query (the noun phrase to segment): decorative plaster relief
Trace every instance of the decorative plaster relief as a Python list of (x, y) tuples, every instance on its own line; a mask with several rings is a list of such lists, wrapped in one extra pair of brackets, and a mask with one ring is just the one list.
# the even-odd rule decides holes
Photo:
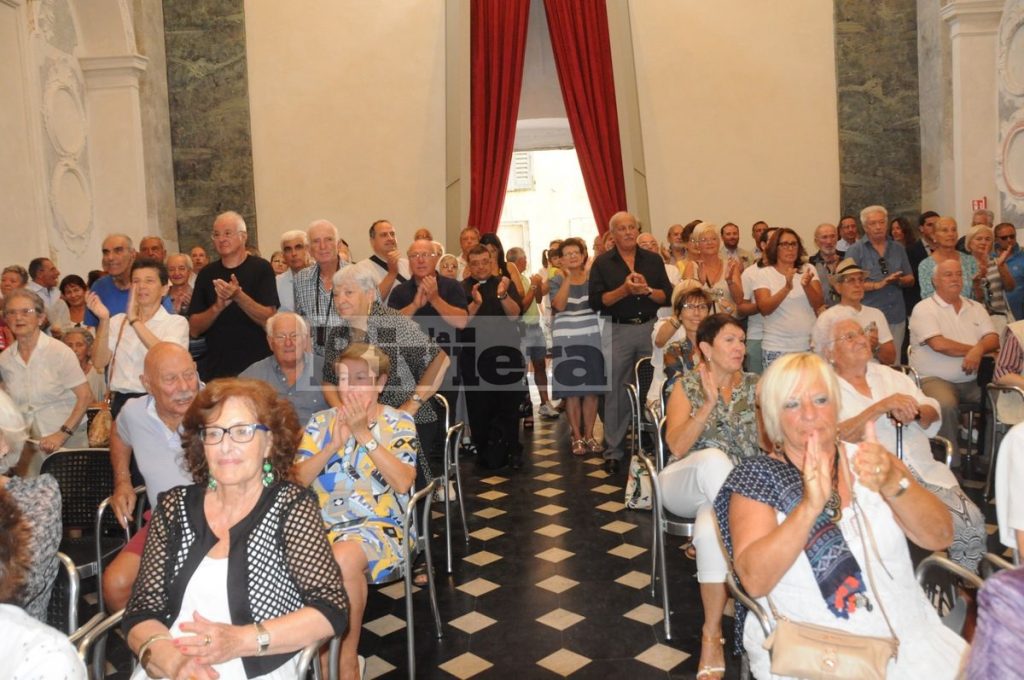
[(1005, 199), (1019, 210), (1024, 212), (1024, 109), (1020, 109), (1005, 123), (1002, 137), (1003, 141), (997, 160), (997, 180), (1000, 188), (1005, 194)]
[(78, 158), (84, 149), (87, 137), (87, 122), (80, 87), (74, 71), (66, 64), (58, 63), (50, 72), (43, 96), (43, 116), (44, 126), (53, 147), (60, 157)]
[(91, 189), (87, 178), (77, 164), (69, 160), (63, 160), (58, 162), (51, 176), (49, 201), (53, 212), (56, 227), (63, 240), (73, 252), (80, 253), (85, 249), (92, 226), (92, 204)]
[(1011, 3), (1007, 6), (1000, 30), (997, 51), (997, 67), (1000, 77), (1000, 84), (1006, 93), (1018, 97), (1024, 97), (1024, 3)]

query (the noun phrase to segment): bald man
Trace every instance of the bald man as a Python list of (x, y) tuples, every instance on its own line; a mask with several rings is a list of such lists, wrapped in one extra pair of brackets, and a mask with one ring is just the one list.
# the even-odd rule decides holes
[[(141, 382), (147, 391), (146, 395), (129, 400), (119, 414), (111, 433), (110, 454), (115, 483), (111, 508), (122, 527), (131, 521), (136, 502), (130, 470), (133, 455), (145, 484), (150, 507), (156, 507), (158, 495), (176, 486), (193, 484), (191, 476), (183, 466), (183, 453), (180, 436), (183, 417), (200, 389), (200, 383), (196, 366), (187, 350), (173, 343), (161, 342), (154, 345), (146, 356)], [(125, 607), (136, 577), (147, 530), (144, 526), (104, 571), (103, 586), (107, 611), (115, 611)]]
[(939, 401), (942, 418), (939, 434), (956, 443), (960, 419), (959, 403), (976, 402), (981, 400), (981, 389), (977, 381), (977, 373), (982, 357), (999, 348), (999, 339), (984, 305), (961, 296), (963, 273), (959, 259), (943, 261), (936, 266), (932, 280), (935, 292), (915, 306), (910, 319), (910, 364), (921, 376), (921, 389), (926, 395)]

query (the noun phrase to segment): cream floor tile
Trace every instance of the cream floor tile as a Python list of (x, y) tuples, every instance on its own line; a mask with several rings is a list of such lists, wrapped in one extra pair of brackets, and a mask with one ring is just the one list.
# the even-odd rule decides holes
[(490, 626), (497, 622), (496, 620), (478, 612), (471, 612), (450, 621), (450, 625), (466, 633), (471, 634)]
[(475, 515), (486, 519), (490, 519), (507, 513), (506, 511), (495, 507), (487, 507), (473, 513)]
[(588, 658), (563, 648), (537, 662), (539, 666), (564, 677), (566, 677), (577, 671), (592, 661)]
[(363, 627), (378, 636), (381, 637), (388, 635), (396, 631), (404, 629), (406, 625), (405, 621), (393, 615), (389, 614), (373, 621), (363, 623)]
[(628, 559), (632, 559), (645, 552), (649, 549), (639, 546), (625, 543), (607, 551), (609, 554)]
[(560, 525), (552, 523), (535, 530), (536, 533), (549, 537), (557, 537), (572, 530), (570, 528)]
[(655, 644), (636, 657), (637, 660), (666, 672), (677, 666), (678, 664), (687, 659), (690, 655), (672, 647), (662, 644)]
[(499, 585), (483, 578), (477, 578), (456, 587), (457, 589), (467, 594), (475, 597), (479, 597), (500, 587)]
[(602, 529), (613, 533), (623, 534), (636, 528), (638, 525), (619, 520), (616, 520), (601, 527)]
[(554, 504), (549, 504), (539, 508), (535, 508), (534, 511), (546, 515), (553, 516), (566, 511), (568, 508)]
[(625, 617), (649, 625), (653, 625), (662, 621), (664, 617), (662, 608), (648, 603), (644, 603), (624, 614)]
[(469, 652), (467, 652), (439, 665), (439, 668), (462, 680), (466, 680), (492, 667), (492, 663), (484, 659)]
[(585, 617), (565, 609), (558, 608), (536, 619), (539, 622), (557, 630), (562, 631), (570, 627), (583, 620)]
[(576, 586), (579, 582), (567, 577), (559, 575), (555, 575), (536, 583), (537, 586), (554, 593), (559, 594), (568, 590)]
[(482, 541), (487, 541), (502, 535), (506, 532), (489, 527), (484, 527), (468, 534), (472, 537)]
[(575, 553), (560, 548), (554, 547), (537, 554), (536, 557), (553, 563), (557, 563), (565, 560), (573, 556)]
[(463, 559), (468, 562), (477, 566), (485, 566), (494, 562), (501, 560), (501, 556), (491, 552), (484, 550), (465, 556)]
[(650, 585), (650, 575), (646, 573), (633, 570), (614, 580), (618, 583), (636, 589), (641, 589)]

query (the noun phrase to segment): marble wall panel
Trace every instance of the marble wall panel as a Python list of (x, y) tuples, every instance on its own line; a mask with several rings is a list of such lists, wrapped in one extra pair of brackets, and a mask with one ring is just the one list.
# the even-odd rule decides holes
[(997, 181), (1000, 191), (1000, 219), (1013, 223), (1019, 229), (1024, 228), (1024, 0), (1006, 0), (1000, 25), (997, 52), (998, 111), (1000, 126), (1000, 135), (997, 153)]
[(224, 210), (234, 210), (242, 214), (248, 225), (250, 243), (257, 242), (244, 15), (243, 0), (164, 0), (163, 5), (178, 236), (183, 251), (199, 244), (209, 248), (209, 237), (214, 217)]
[(878, 203), (886, 206), (891, 214), (916, 215), (921, 209), (921, 167), (916, 0), (834, 0), (837, 78), (841, 203), (842, 213), (856, 214), (865, 206)]

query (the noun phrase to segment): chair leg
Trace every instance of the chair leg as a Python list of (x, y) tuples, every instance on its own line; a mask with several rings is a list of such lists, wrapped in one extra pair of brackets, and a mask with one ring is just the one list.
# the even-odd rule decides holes
[(408, 675), (409, 680), (415, 680), (416, 676), (415, 669), (415, 649), (414, 626), (413, 595), (413, 567), (412, 560), (407, 556), (407, 561), (404, 579), (405, 583), (406, 626), (407, 630), (407, 653)]
[(991, 502), (994, 491), (994, 475), (999, 448), (1001, 444), (1002, 436), (998, 436), (995, 421), (995, 417), (993, 414), (990, 432), (991, 437), (990, 439), (991, 453), (989, 457), (989, 466), (986, 475), (986, 483), (984, 491), (984, 499)]
[(660, 574), (663, 606), (665, 636), (666, 640), (671, 640), (670, 605), (667, 578), (665, 538), (663, 533), (660, 542), (660, 548), (658, 552), (659, 570)]
[(336, 636), (331, 639), (328, 660), (328, 676), (329, 680), (339, 680), (340, 672), (339, 666), (340, 658), (341, 636)]
[(656, 515), (656, 510), (652, 509), (652, 534), (651, 557), (651, 577), (650, 590), (652, 599), (656, 597), (657, 571), (657, 559), (659, 547), (659, 537), (660, 531), (658, 518)]
[(436, 631), (436, 637), (440, 640), (443, 636), (443, 631), (437, 599), (436, 589), (433, 570), (433, 564), (429, 536), (428, 536), (424, 543), (424, 551), (427, 568), (428, 590), (431, 608), (434, 620)]
[(447, 574), (453, 574), (453, 557), (451, 533), (451, 510), (450, 487), (450, 467), (447, 455), (446, 456), (443, 479), (445, 502), (444, 500), (445, 515), (445, 538), (447, 554)]
[(463, 528), (464, 536), (464, 542), (468, 545), (470, 540), (464, 504), (458, 453), (456, 450), (454, 458), (454, 470), (455, 474), (457, 498), (459, 506), (459, 510)]

